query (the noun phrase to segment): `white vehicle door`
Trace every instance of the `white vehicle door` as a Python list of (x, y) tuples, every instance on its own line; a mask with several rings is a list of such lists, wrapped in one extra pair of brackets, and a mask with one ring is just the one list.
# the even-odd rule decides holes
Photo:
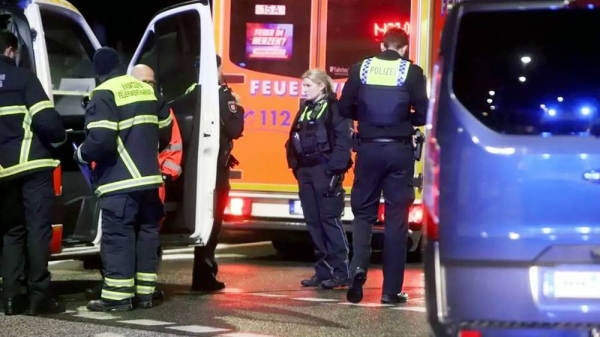
[(206, 244), (211, 233), (213, 222), (214, 188), (215, 190), (220, 125), (216, 55), (213, 25), (210, 8), (207, 1), (194, 1), (167, 8), (154, 16), (149, 24), (128, 68), (128, 74), (136, 64), (146, 64), (155, 71), (156, 86), (170, 106), (179, 124), (183, 141), (183, 161), (181, 166), (183, 174), (175, 181), (167, 184), (165, 208), (168, 214), (161, 231), (164, 244)]

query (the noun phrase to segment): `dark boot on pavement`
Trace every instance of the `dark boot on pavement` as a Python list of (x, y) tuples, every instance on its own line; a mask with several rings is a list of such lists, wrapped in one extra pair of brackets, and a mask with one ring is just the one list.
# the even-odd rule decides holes
[(118, 301), (101, 299), (94, 301), (90, 301), (87, 305), (87, 310), (94, 312), (120, 312), (131, 311), (133, 308), (131, 299), (127, 299)]

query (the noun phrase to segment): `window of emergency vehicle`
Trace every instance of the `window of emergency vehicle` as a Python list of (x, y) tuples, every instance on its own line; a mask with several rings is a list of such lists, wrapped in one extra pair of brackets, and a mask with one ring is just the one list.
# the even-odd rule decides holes
[(494, 131), (507, 134), (550, 136), (555, 135), (585, 135), (600, 115), (600, 67), (596, 66), (600, 48), (600, 37), (596, 33), (598, 14), (594, 11), (573, 10), (539, 11), (529, 10), (525, 12), (494, 12), (468, 13), (461, 20), (456, 51), (454, 58), (453, 87), (456, 97), (479, 121)]
[(327, 23), (326, 62), (325, 69), (333, 79), (346, 78), (350, 67), (363, 58), (380, 53), (380, 42), (388, 27), (397, 27), (405, 29), (410, 35), (410, 24), (411, 0), (371, 0), (367, 1), (357, 0), (328, 0), (327, 7)]
[(300, 77), (309, 66), (311, 43), (311, 1), (305, 0), (236, 0), (231, 2), (229, 56), (231, 61), (240, 67), (255, 71), (283, 76)]
[(184, 94), (187, 89), (198, 80), (198, 58), (200, 54), (200, 19), (197, 11), (188, 11), (169, 16), (155, 23), (155, 32), (150, 34), (144, 42), (142, 54), (139, 63), (146, 64), (154, 69), (156, 78), (165, 99), (170, 101)]
[[(46, 46), (48, 54), (51, 76), (53, 90), (64, 91), (73, 91), (90, 92), (95, 86), (95, 75), (92, 60), (95, 49), (87, 35), (79, 23), (67, 15), (49, 10), (42, 7), (40, 11), (45, 35)], [(87, 79), (82, 82), (81, 79)]]

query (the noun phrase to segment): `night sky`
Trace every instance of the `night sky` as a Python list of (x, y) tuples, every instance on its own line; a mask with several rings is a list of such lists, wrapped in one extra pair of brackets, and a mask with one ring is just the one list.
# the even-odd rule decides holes
[[(146, 27), (153, 15), (163, 8), (179, 3), (184, 2), (180, 0), (152, 0), (136, 2), (129, 0), (69, 0), (73, 5), (78, 8), (90, 25), (97, 22), (105, 26), (107, 37), (107, 46), (117, 48), (117, 41), (121, 40), (124, 54), (130, 54), (134, 52), (143, 34)], [(135, 6), (136, 3), (140, 5)]]

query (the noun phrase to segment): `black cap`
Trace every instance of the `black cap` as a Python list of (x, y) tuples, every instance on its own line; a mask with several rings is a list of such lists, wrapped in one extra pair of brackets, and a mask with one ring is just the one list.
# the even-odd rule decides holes
[(95, 52), (93, 59), (94, 68), (96, 75), (103, 76), (107, 75), (120, 65), (120, 58), (118, 53), (115, 49), (108, 47), (102, 47)]

